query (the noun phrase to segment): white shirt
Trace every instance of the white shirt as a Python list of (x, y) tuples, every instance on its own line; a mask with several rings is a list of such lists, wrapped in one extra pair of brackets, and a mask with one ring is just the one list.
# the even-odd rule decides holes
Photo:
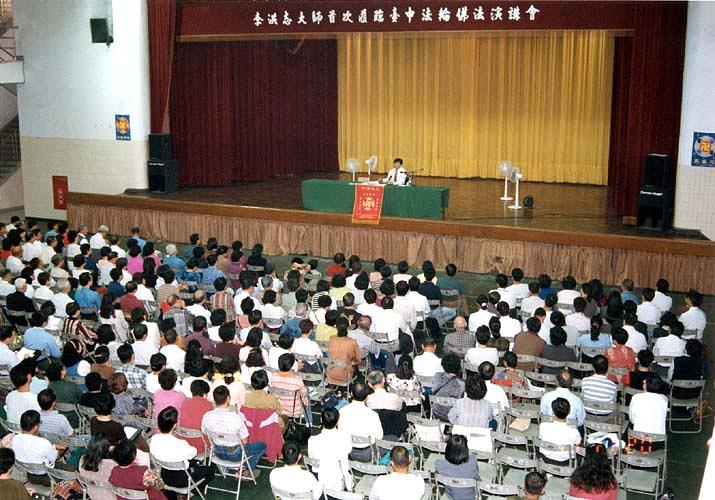
[(137, 299), (142, 301), (153, 302), (156, 300), (153, 294), (150, 289), (143, 284), (137, 284), (136, 297)]
[(693, 306), (688, 309), (689, 310), (680, 315), (679, 320), (683, 323), (685, 330), (697, 330), (697, 339), (701, 339), (707, 324), (706, 316), (704, 312), (698, 307)]
[(629, 419), (632, 424), (635, 431), (640, 432), (656, 434), (666, 434), (666, 418), (668, 410), (668, 400), (666, 396), (659, 394), (645, 392), (636, 394), (632, 398), (629, 407)]
[(494, 414), (498, 413), (502, 410), (510, 406), (509, 401), (503, 388), (489, 381), (485, 381), (487, 391), (485, 398), (492, 406), (494, 409)]
[(167, 345), (161, 348), (160, 351), (167, 358), (167, 362), (166, 367), (173, 369), (176, 371), (184, 371), (184, 367), (185, 353), (181, 348), (174, 344), (170, 344), (172, 345)]
[(242, 413), (224, 408), (217, 408), (204, 414), (202, 420), (201, 429), (204, 434), (212, 432), (225, 434), (228, 439), (218, 440), (215, 443), (224, 446), (234, 446), (238, 444), (238, 439), (243, 440), (247, 439), (249, 435), (245, 419)]
[(209, 310), (208, 310), (203, 306), (199, 304), (193, 304), (185, 308), (193, 317), (202, 316), (210, 323), (210, 318), (211, 314)]
[(417, 313), (422, 312), (426, 315), (430, 313), (430, 308), (429, 303), (426, 297), (420, 294), (416, 291), (410, 291), (406, 294), (405, 298), (411, 302), (414, 306)]
[(322, 496), (323, 489), (321, 485), (312, 473), (301, 468), (299, 464), (290, 466), (286, 465), (272, 470), (270, 474), (270, 483), (272, 487), (296, 494), (312, 492), (312, 496), (314, 500), (319, 500)]
[(389, 341), (398, 340), (399, 336), (399, 330), (403, 330), (403, 333), (410, 334), (409, 326), (402, 316), (392, 309), (380, 309), (378, 314), (372, 318), (375, 332), (386, 333)]
[(475, 347), (468, 350), (465, 356), (465, 362), (478, 366), (485, 361), (491, 362), (495, 367), (498, 366), (499, 357), (497, 349), (492, 347)]
[(157, 353), (158, 349), (156, 345), (150, 341), (145, 340), (141, 341), (137, 341), (132, 345), (135, 357), (135, 364), (143, 366), (149, 366), (151, 356)]
[(20, 392), (14, 390), (6, 396), (5, 406), (8, 422), (20, 424), (20, 418), (24, 412), (31, 409), (39, 412), (40, 408), (37, 399), (37, 394), (30, 392)]
[(369, 500), (392, 500), (396, 499), (405, 500), (420, 500), (424, 494), (425, 484), (421, 476), (413, 474), (393, 473), (377, 477), (370, 492)]
[(39, 286), (34, 292), (34, 298), (45, 300), (51, 300), (54, 296), (54, 294), (50, 288), (45, 285), (43, 286)]
[(300, 338), (295, 339), (291, 350), (294, 354), (298, 354), (308, 356), (314, 356), (319, 359), (323, 357), (322, 351), (319, 345), (314, 341), (309, 338), (300, 337)]
[(632, 326), (627, 325), (623, 328), (628, 332), (628, 340), (625, 345), (631, 348), (636, 356), (641, 351), (648, 348), (646, 337), (643, 334), (639, 332)]
[(175, 462), (182, 461), (188, 465), (187, 461), (195, 457), (197, 453), (197, 449), (189, 444), (186, 440), (180, 439), (170, 434), (165, 434), (154, 434), (150, 441), (150, 454), (157, 459), (164, 462)]
[(535, 310), (540, 307), (543, 308), (545, 304), (544, 300), (537, 295), (531, 295), (522, 301), (521, 310), (527, 312), (532, 315)]
[(498, 289), (491, 290), (490, 293), (494, 291), (498, 292), (500, 297), (500, 301), (503, 301), (509, 304), (510, 309), (516, 308), (516, 297), (510, 292), (505, 288), (496, 288)]
[(0, 296), (6, 296), (15, 292), (16, 291), (16, 287), (12, 284), (4, 280), (0, 280)]
[[(22, 260), (28, 262), (34, 258), (40, 258), (42, 254), (42, 243), (38, 241), (39, 242), (27, 242), (22, 245), (23, 253)], [(34, 244), (38, 243), (39, 245)]]
[(671, 297), (656, 290), (652, 303), (660, 310), (661, 314), (665, 312), (670, 310), (672, 306), (673, 300)]
[(540, 407), (541, 413), (544, 415), (553, 416), (553, 411), (551, 406), (553, 401), (560, 397), (566, 399), (570, 404), (570, 411), (568, 418), (576, 419), (578, 425), (580, 426), (584, 424), (585, 416), (585, 410), (583, 402), (580, 397), (579, 397), (568, 389), (557, 387), (556, 389), (545, 393), (541, 400)]
[(401, 315), (410, 328), (414, 328), (417, 323), (415, 306), (405, 297), (398, 296), (394, 300), (394, 307), (393, 309)]
[(376, 388), (373, 393), (369, 395), (366, 401), (367, 407), (376, 410), (382, 410), (380, 409), (398, 411), (402, 410), (403, 403), (402, 398), (396, 394), (387, 392), (384, 388)]
[(67, 245), (67, 258), (71, 260), (73, 257), (81, 253), (81, 249), (79, 245), (75, 243), (71, 243)]
[[(653, 354), (656, 356), (665, 356), (678, 357), (684, 355), (686, 342), (675, 335), (669, 334), (669, 335), (657, 339), (653, 348)], [(670, 366), (670, 363), (669, 363), (663, 366)]]
[(257, 299), (253, 297), (245, 290), (240, 290), (242, 291), (234, 296), (234, 309), (238, 312), (242, 311), (240, 306), (242, 301), (246, 298), (251, 298), (254, 304), (254, 309), (260, 310), (262, 305)]
[[(582, 440), (581, 435), (575, 427), (570, 426), (565, 422), (553, 421), (555, 422), (544, 422), (539, 425), (539, 439), (555, 445), (578, 445)], [(551, 451), (540, 447), (541, 452), (546, 458), (560, 462), (567, 461), (570, 457), (569, 451)]]
[(517, 283), (506, 287), (506, 291), (511, 294), (518, 299), (523, 299), (529, 296), (530, 292), (527, 284), (523, 283)]
[(67, 294), (63, 293), (58, 293), (53, 296), (51, 300), (55, 306), (56, 310), (56, 316), (63, 318), (67, 316), (66, 312), (66, 308), (67, 304), (74, 302)]
[(384, 179), (384, 183), (390, 184), (405, 185), (407, 180), (407, 172), (402, 165), (391, 169), (388, 174)]
[(557, 297), (558, 303), (563, 304), (573, 305), (574, 300), (580, 296), (580, 292), (573, 290), (562, 290), (557, 293)]
[(16, 460), (31, 464), (45, 464), (53, 468), (57, 457), (57, 451), (50, 441), (41, 437), (29, 434), (22, 433), (14, 436), (12, 443), (12, 448), (15, 454)]
[(127, 252), (117, 245), (111, 245), (110, 248), (111, 251), (117, 253), (118, 258), (126, 258), (127, 256)]
[(444, 370), (441, 364), (441, 359), (435, 353), (429, 352), (423, 352), (423, 354), (419, 355), (414, 358), (413, 366), (415, 374), (419, 376), (432, 377), (437, 373), (443, 372)]
[(104, 261), (100, 260), (97, 264), (100, 274), (99, 280), (99, 284), (105, 286), (111, 283), (112, 281), (110, 273), (112, 269), (113, 269), (117, 266), (109, 261)]
[(96, 250), (98, 250), (106, 246), (106, 242), (104, 238), (101, 233), (95, 233), (89, 240), (89, 244), (91, 249)]
[(372, 326), (371, 331), (377, 331), (374, 327), (376, 316), (383, 310), (378, 305), (374, 304), (369, 304), (365, 302), (357, 306), (356, 310), (360, 315), (365, 316), (369, 316), (372, 321)]
[(581, 312), (576, 312), (566, 316), (565, 320), (567, 325), (575, 327), (579, 331), (590, 331), (590, 319)]
[(655, 325), (659, 322), (662, 311), (654, 304), (654, 301), (649, 302), (645, 301), (637, 306), (637, 319), (648, 325)]
[(481, 326), (488, 326), (490, 318), (496, 316), (488, 311), (489, 310), (479, 308), (479, 310), (471, 314), (470, 315), (468, 321), (468, 328), (470, 332), (476, 332), (477, 328)]
[(392, 276), (392, 280), (395, 285), (401, 281), (406, 281), (404, 282), (409, 283), (409, 281), (413, 276), (409, 274), (405, 274), (397, 273)]
[(287, 318), (287, 314), (286, 310), (279, 306), (272, 304), (264, 304), (261, 308), (263, 318), (279, 319), (286, 320)]
[[(9, 349), (8, 345), (4, 342), (0, 342), (0, 364), (7, 365), (10, 369), (17, 365), (20, 361), (15, 353)], [(3, 371), (3, 374), (7, 374), (7, 371)]]
[(52, 258), (55, 254), (56, 253), (54, 248), (44, 243), (41, 255), (41, 259), (44, 263), (47, 266), (51, 264), (51, 260)]
[(522, 331), (522, 327), (520, 322), (516, 319), (512, 318), (508, 316), (501, 316), (500, 319), (501, 328), (500, 333), (501, 337), (512, 339), (511, 341), (513, 344), (513, 338)]
[(339, 410), (338, 429), (351, 435), (362, 437), (369, 437), (374, 440), (383, 438), (383, 429), (378, 414), (366, 406), (363, 402), (353, 401)]
[(13, 274), (19, 275), (25, 267), (20, 258), (19, 258), (12, 255), (7, 258), (6, 262), (6, 266), (11, 272)]
[(351, 490), (353, 481), (350, 471), (348, 454), (353, 450), (350, 435), (337, 429), (323, 429), (320, 434), (310, 437), (308, 441), (308, 457), (319, 461), (319, 466), (313, 468), (313, 472), (318, 474), (318, 480), (324, 488), (337, 491)]

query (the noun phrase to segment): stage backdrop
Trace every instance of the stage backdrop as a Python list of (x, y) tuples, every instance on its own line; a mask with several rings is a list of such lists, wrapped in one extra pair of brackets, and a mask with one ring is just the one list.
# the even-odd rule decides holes
[(175, 52), (171, 93), (171, 128), (174, 139), (174, 150), (180, 165), (180, 184), (185, 185), (224, 185), (239, 180), (262, 180), (282, 175), (298, 174), (306, 170), (335, 170), (337, 166), (337, 105), (336, 40), (288, 40), (217, 43), (177, 43)]
[(419, 175), (495, 178), (500, 160), (508, 159), (520, 166), (528, 180), (606, 185), (608, 178), (609, 144), (614, 47), (613, 35), (601, 30), (494, 33), (351, 33), (338, 40), (339, 155), (342, 169), (349, 157), (364, 159), (374, 154), (380, 158), (379, 171), (387, 171), (396, 155), (404, 158), (408, 169), (424, 169)]

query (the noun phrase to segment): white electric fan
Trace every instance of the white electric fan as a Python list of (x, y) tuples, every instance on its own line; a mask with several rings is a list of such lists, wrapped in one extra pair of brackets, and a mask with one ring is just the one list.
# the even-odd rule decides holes
[(368, 158), (365, 162), (367, 167), (368, 178), (368, 182), (370, 182), (370, 174), (376, 171), (377, 167), (378, 159), (377, 157), (373, 155)]
[(358, 159), (354, 158), (349, 158), (346, 163), (346, 167), (348, 171), (352, 174), (352, 180), (351, 184), (356, 184), (356, 173), (358, 172), (359, 168), (359, 163)]
[(509, 206), (508, 209), (519, 210), (524, 207), (520, 204), (520, 198), (519, 191), (520, 181), (524, 178), (518, 166), (514, 166), (511, 171), (509, 178), (510, 181), (515, 183), (515, 200), (514, 204)]
[(502, 161), (498, 167), (498, 175), (504, 177), (504, 193), (500, 200), (505, 201), (510, 201), (514, 198), (508, 196), (508, 185), (509, 179), (513, 168), (511, 161)]

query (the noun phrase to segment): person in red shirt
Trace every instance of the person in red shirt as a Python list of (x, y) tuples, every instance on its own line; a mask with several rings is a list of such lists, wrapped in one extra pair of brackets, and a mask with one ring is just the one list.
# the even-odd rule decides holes
[(120, 304), (122, 311), (126, 314), (131, 314), (132, 310), (136, 308), (145, 309), (145, 305), (144, 301), (137, 299), (136, 295), (137, 287), (137, 283), (131, 281), (126, 284), (126, 294), (120, 298)]
[[(178, 423), (178, 427), (199, 430), (200, 430), (203, 416), (209, 411), (213, 410), (213, 405), (208, 401), (207, 396), (210, 390), (209, 385), (205, 380), (197, 379), (192, 381), (190, 387), (192, 398), (185, 400), (180, 413)], [(182, 438), (197, 449), (197, 454), (201, 455), (206, 450), (206, 441), (200, 437), (192, 438)]]
[(618, 494), (618, 484), (612, 471), (606, 448), (600, 444), (594, 444), (587, 448), (585, 457), (583, 461), (575, 470), (570, 480), (569, 496), (585, 499), (594, 500), (617, 500)]
[(345, 254), (338, 252), (340, 253), (336, 253), (333, 259), (334, 262), (328, 266), (326, 274), (329, 278), (337, 274), (346, 275), (345, 262)]

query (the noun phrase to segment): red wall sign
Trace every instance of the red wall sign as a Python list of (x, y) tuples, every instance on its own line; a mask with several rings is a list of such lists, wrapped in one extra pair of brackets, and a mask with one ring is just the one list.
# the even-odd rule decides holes
[(66, 210), (68, 187), (68, 176), (52, 176), (52, 189), (53, 193), (54, 209), (61, 210)]

